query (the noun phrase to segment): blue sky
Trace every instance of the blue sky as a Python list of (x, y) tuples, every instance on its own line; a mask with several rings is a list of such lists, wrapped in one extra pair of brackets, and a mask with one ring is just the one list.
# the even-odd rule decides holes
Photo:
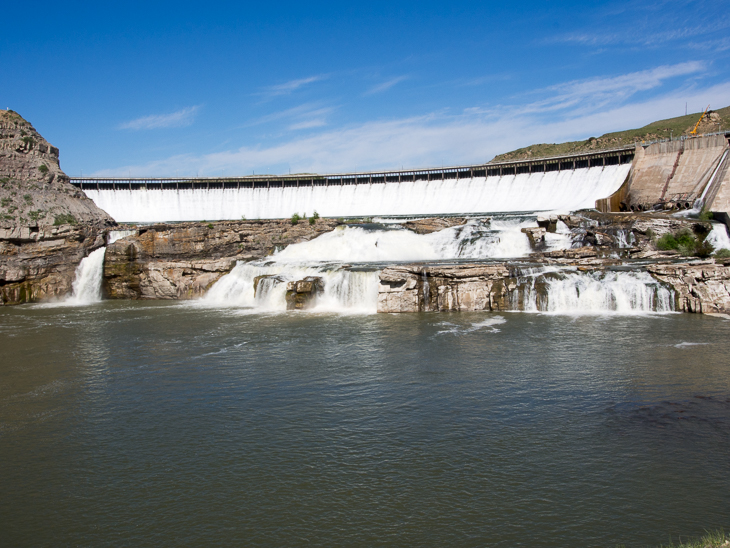
[(537, 142), (561, 142), (644, 125), (654, 120), (684, 114), (686, 102), (690, 112), (730, 105), (730, 15), (726, 0), (682, 2), (458, 2), (276, 3), (174, 2), (116, 3), (8, 3), (3, 8), (3, 31), (0, 35), (0, 107), (18, 111), (61, 151), (61, 166), (69, 175), (204, 176), (387, 169), (479, 163), (509, 150)]

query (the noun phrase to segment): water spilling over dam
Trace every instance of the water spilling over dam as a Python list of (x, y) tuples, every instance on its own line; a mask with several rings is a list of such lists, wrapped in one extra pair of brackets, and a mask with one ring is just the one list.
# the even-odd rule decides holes
[(317, 214), (327, 217), (345, 217), (470, 214), (502, 212), (560, 210), (566, 211), (595, 207), (596, 201), (615, 193), (626, 180), (633, 157), (633, 149), (610, 151), (551, 159), (412, 171), (357, 173), (327, 175), (201, 179), (73, 179), (72, 183), (83, 190), (97, 205), (109, 213), (119, 222), (150, 222), (285, 218), (295, 214)]

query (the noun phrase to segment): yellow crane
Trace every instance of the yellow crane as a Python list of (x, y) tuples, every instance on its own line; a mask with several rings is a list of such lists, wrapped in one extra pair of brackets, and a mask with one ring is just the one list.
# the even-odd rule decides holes
[(691, 132), (688, 134), (692, 135), (696, 135), (697, 134), (697, 130), (700, 124), (701, 123), (710, 107), (709, 103), (707, 107), (700, 117), (698, 121)]

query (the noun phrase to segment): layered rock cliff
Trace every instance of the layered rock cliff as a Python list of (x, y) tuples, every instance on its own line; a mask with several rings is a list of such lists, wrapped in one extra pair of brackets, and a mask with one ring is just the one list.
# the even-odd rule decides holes
[(51, 145), (25, 120), (14, 111), (0, 111), (0, 304), (16, 304), (63, 296), (71, 291), (75, 270), (82, 259), (95, 249), (104, 245), (104, 235), (107, 229), (115, 224), (112, 218), (99, 208), (79, 190), (71, 185), (59, 165), (59, 150)]
[(90, 252), (104, 245), (104, 231), (91, 224), (84, 223), (74, 225), (0, 228), (0, 305), (18, 304), (58, 298), (71, 293), (76, 268)]
[(217, 280), (232, 269), (238, 261), (247, 261), (265, 257), (291, 244), (309, 240), (334, 229), (340, 222), (334, 220), (318, 219), (312, 224), (305, 220), (293, 225), (290, 220), (242, 221), (225, 221), (213, 223), (190, 223), (153, 225), (139, 228), (136, 234), (117, 241), (108, 246), (105, 259), (103, 291), (108, 298), (119, 299), (190, 299), (201, 295)]
[[(560, 279), (568, 270), (545, 270), (542, 275), (536, 276), (530, 271), (535, 265), (512, 262), (486, 264), (464, 264), (443, 266), (399, 265), (385, 268), (380, 275), (377, 311), (383, 313), (465, 311), (521, 311), (528, 307), (546, 311), (549, 303), (549, 286), (551, 281)], [(666, 288), (671, 289), (672, 309), (679, 311), (697, 313), (730, 313), (730, 260), (719, 261), (708, 260), (689, 263), (665, 263), (649, 265), (645, 268), (636, 265), (634, 272), (646, 272)], [(602, 276), (612, 267), (616, 267), (616, 260), (586, 260), (577, 268), (580, 273)], [(566, 267), (564, 262), (554, 262), (555, 267)]]
[(0, 227), (21, 226), (43, 226), (82, 223), (92, 223), (98, 225), (111, 225), (115, 223), (108, 214), (99, 208), (81, 191), (69, 183), (69, 179), (59, 166), (59, 149), (49, 144), (32, 126), (17, 113), (7, 110), (0, 110)]

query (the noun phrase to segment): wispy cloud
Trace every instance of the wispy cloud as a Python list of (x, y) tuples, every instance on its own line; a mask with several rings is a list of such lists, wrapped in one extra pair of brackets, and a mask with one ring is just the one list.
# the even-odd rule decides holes
[(139, 130), (156, 129), (176, 127), (184, 127), (192, 124), (196, 115), (201, 106), (191, 106), (169, 114), (153, 115), (142, 117), (120, 124), (119, 129)]
[(295, 107), (271, 113), (261, 117), (246, 125), (253, 126), (284, 120), (289, 120), (288, 130), (297, 130), (324, 126), (328, 115), (335, 110), (335, 107), (328, 106), (324, 106), (320, 103), (305, 103)]
[(391, 88), (401, 82), (407, 79), (409, 77), (405, 76), (399, 76), (391, 79), (372, 87), (365, 92), (365, 95), (375, 94), (383, 92)]
[(696, 50), (709, 51), (713, 51), (717, 53), (730, 50), (730, 37), (725, 37), (720, 39), (695, 42), (691, 42), (687, 44), (688, 47)]
[(550, 92), (548, 97), (525, 106), (526, 110), (533, 112), (545, 112), (577, 107), (584, 111), (600, 108), (610, 104), (617, 104), (629, 98), (636, 93), (656, 88), (662, 85), (665, 81), (676, 77), (699, 73), (706, 69), (706, 63), (699, 61), (693, 61), (672, 65), (661, 66), (648, 70), (635, 72), (612, 77), (603, 77), (571, 81), (547, 88), (543, 91)]
[(287, 95), (306, 85), (325, 79), (327, 77), (323, 75), (318, 75), (300, 79), (291, 80), (287, 82), (265, 88), (264, 94), (270, 96), (276, 96)]
[(287, 127), (292, 130), (298, 130), (307, 129), (325, 126), (327, 123), (324, 118), (314, 118), (312, 119), (306, 120), (299, 122), (294, 123)]
[[(502, 108), (471, 108), (456, 114), (441, 112), (400, 119), (370, 122), (292, 137), (269, 145), (255, 144), (231, 150), (199, 155), (180, 155), (145, 164), (97, 172), (99, 176), (119, 175), (162, 176), (177, 172), (193, 175), (241, 175), (254, 171), (285, 172), (288, 164), (293, 171), (322, 173), (353, 170), (407, 168), (483, 162), (500, 153), (536, 143), (582, 139), (611, 131), (639, 127), (655, 120), (683, 114), (685, 101), (699, 108), (707, 104), (724, 105), (730, 96), (730, 80), (701, 91), (686, 83), (651, 99), (636, 100), (631, 90), (650, 89), (674, 75), (692, 74), (702, 66), (676, 65), (613, 77), (569, 82), (540, 91), (547, 96), (540, 109), (537, 102), (507, 105)], [(589, 97), (596, 92), (605, 96), (605, 100), (580, 109), (566, 107), (580, 97)], [(291, 126), (318, 127), (317, 116), (295, 121)]]
[[(628, 46), (654, 47), (681, 40), (685, 41), (692, 38), (707, 36), (724, 31), (730, 27), (730, 17), (720, 14), (714, 13), (709, 17), (700, 13), (695, 21), (701, 23), (689, 26), (676, 19), (673, 8), (669, 7), (664, 10), (660, 9), (656, 10), (647, 17), (630, 17), (625, 24), (616, 27), (622, 30), (608, 33), (597, 31), (584, 31), (561, 34), (547, 38), (543, 43), (551, 44), (570, 43), (594, 47), (615, 46), (623, 45)], [(638, 21), (633, 24), (632, 19)]]

